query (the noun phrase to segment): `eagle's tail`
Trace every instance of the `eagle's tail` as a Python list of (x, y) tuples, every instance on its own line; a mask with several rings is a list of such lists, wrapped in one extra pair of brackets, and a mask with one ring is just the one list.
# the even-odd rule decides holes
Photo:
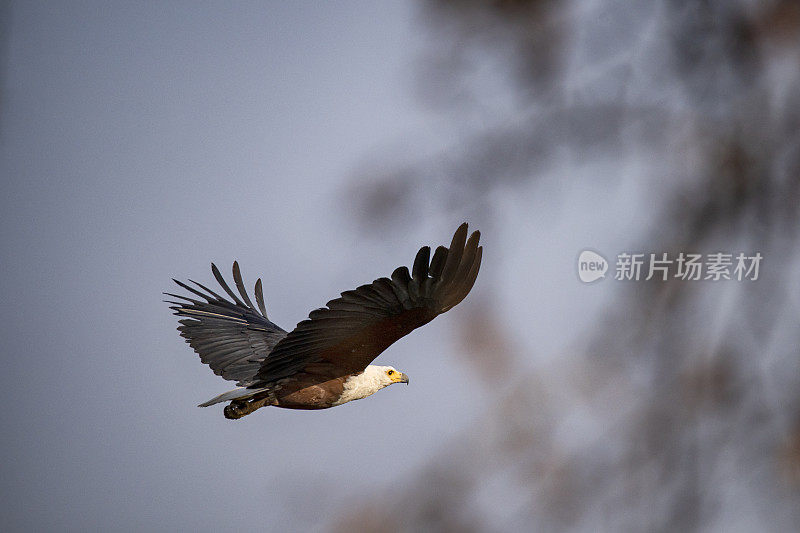
[(215, 404), (232, 400), (246, 400), (258, 393), (269, 390), (266, 388), (262, 388), (252, 389), (244, 387), (239, 387), (219, 395), (207, 401), (198, 405), (198, 407), (207, 407)]

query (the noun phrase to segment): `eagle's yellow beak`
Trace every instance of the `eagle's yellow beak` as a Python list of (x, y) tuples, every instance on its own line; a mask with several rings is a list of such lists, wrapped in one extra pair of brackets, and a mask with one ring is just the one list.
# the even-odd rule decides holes
[(404, 383), (408, 384), (409, 380), (408, 376), (404, 373), (399, 372), (395, 372), (391, 377), (393, 382), (396, 383)]

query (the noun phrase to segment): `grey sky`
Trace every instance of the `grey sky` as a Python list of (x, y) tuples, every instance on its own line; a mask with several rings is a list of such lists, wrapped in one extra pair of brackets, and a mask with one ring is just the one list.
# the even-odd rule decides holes
[[(249, 286), (261, 275), (270, 318), (287, 329), (333, 296), (411, 261), (419, 244), (445, 242), (460, 220), (446, 220), (426, 231), (393, 231), (390, 244), (360, 239), (348, 216), (349, 198), (342, 194), (344, 179), (365, 154), (408, 136), (422, 125), (423, 112), (412, 103), (407, 73), (417, 38), (406, 3), (370, 1), (331, 4), (275, 3), (53, 3), (19, 2), (11, 6), (0, 139), (0, 166), (3, 177), (2, 242), (3, 432), (2, 524), (16, 529), (189, 530), (241, 529), (296, 520), (302, 503), (315, 498), (325, 511), (342, 495), (399, 478), (472, 417), (456, 405), (470, 396), (463, 384), (469, 378), (446, 358), (447, 325), (436, 322), (380, 358), (410, 373), (414, 386), (390, 389), (366, 402), (322, 413), (271, 412), (232, 424), (217, 410), (194, 407), (229, 386), (205, 368), (175, 332), (175, 320), (159, 298), (172, 276), (209, 282), (212, 259), (225, 271), (238, 258)], [(435, 410), (424, 410), (436, 375), (455, 376)]]
[[(639, 516), (617, 512), (641, 502), (643, 524), (652, 524), (652, 501), (686, 489), (644, 471), (649, 490), (627, 498), (629, 470), (619, 447), (638, 449), (639, 413), (674, 405), (682, 372), (733, 339), (742, 352), (733, 362), (753, 388), (743, 405), (768, 405), (773, 421), (792, 414), (787, 399), (796, 398), (797, 243), (795, 235), (765, 241), (756, 222), (734, 227), (724, 220), (727, 196), (708, 186), (731, 177), (714, 154), (739, 132), (747, 132), (742, 146), (770, 147), (763, 139), (786, 139), (758, 157), (790, 169), (797, 112), (796, 47), (781, 60), (749, 45), (726, 48), (744, 36), (729, 2), (708, 3), (694, 11), (660, 3), (599, 2), (478, 5), (460, 12), (448, 2), (57, 3), (17, 2), (7, 9), (0, 117), (2, 312), (2, 473), (0, 527), (4, 530), (282, 530), (328, 525), (344, 513), (360, 518), (359, 503), (406, 506), (406, 524), (436, 523), (435, 500), (462, 521), (514, 530), (565, 512), (593, 532), (601, 519)], [(463, 305), (392, 346), (379, 360), (410, 374), (411, 386), (389, 388), (364, 401), (317, 413), (266, 409), (235, 423), (223, 418), (221, 409), (194, 406), (231, 387), (204, 367), (175, 331), (176, 319), (160, 299), (173, 277), (211, 283), (211, 260), (227, 274), (238, 259), (249, 288), (261, 275), (269, 318), (287, 329), (342, 292), (410, 263), (419, 245), (444, 243), (463, 219), (482, 231), (485, 253), (476, 288)], [(681, 285), (701, 303), (688, 315), (659, 304), (664, 285), (614, 282), (580, 285), (573, 266), (581, 249), (593, 247), (612, 261), (618, 251), (672, 252), (674, 242), (708, 251), (764, 251), (764, 283)], [(714, 479), (654, 458), (665, 473), (706, 479), (708, 509), (724, 514), (718, 525), (777, 514), (748, 512), (742, 501), (783, 505), (751, 481), (771, 459), (772, 447), (730, 441), (753, 468), (724, 467)], [(587, 481), (585, 494), (560, 484), (558, 475), (522, 482), (518, 475), (529, 459), (572, 468)], [(499, 338), (469, 354), (464, 328), (498, 323)], [(502, 384), (479, 379), (474, 369), (496, 358), (510, 361)], [(530, 427), (529, 453), (494, 447)], [(385, 211), (368, 213), (374, 192), (392, 194)], [(768, 344), (748, 334), (761, 320), (771, 323)], [(750, 54), (759, 50), (771, 76), (752, 70)], [(452, 490), (461, 477), (475, 476), (471, 490)], [(780, 308), (770, 303), (770, 288), (785, 295)], [(712, 440), (708, 461), (726, 456)], [(695, 426), (677, 417), (679, 429), (693, 436)], [(734, 491), (720, 508), (715, 490)], [(729, 411), (733, 427), (750, 411)], [(710, 25), (724, 37), (705, 38)], [(557, 505), (543, 491), (551, 482)], [(490, 320), (464, 319), (477, 311)]]

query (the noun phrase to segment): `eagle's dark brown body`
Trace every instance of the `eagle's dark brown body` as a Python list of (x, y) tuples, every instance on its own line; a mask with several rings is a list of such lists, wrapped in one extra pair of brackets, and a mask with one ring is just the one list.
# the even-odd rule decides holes
[(438, 247), (431, 260), (429, 247), (419, 249), (411, 272), (405, 267), (397, 268), (389, 278), (380, 278), (328, 302), (327, 307), (315, 310), (291, 332), (287, 333), (267, 319), (260, 278), (256, 283), (255, 294), (258, 309), (251, 301), (245, 290), (238, 264), (234, 262), (233, 277), (241, 299), (230, 289), (214, 264), (211, 271), (231, 301), (195, 282), (196, 288), (175, 280), (179, 285), (204, 300), (169, 294), (183, 301), (172, 302), (175, 313), (181, 317), (179, 330), (205, 363), (225, 379), (237, 381), (242, 388), (220, 395), (201, 406), (231, 400), (224, 414), (229, 418), (239, 418), (263, 406), (272, 406), (296, 409), (323, 409), (363, 397), (392, 382), (408, 382), (407, 377), (390, 367), (375, 367), (369, 363), (394, 342), (456, 305), (470, 292), (478, 273), (482, 253), (477, 230), (467, 240), (467, 224), (462, 224), (453, 237), (450, 248)]
[(322, 409), (332, 407), (342, 394), (344, 387), (344, 383), (350, 376), (335, 377), (319, 382), (320, 377), (308, 374), (299, 374), (296, 379), (289, 383), (276, 394), (276, 406), (295, 409)]
[(262, 392), (245, 401), (234, 401), (224, 410), (225, 417), (231, 419), (238, 419), (263, 406), (272, 406), (284, 408), (306, 410), (325, 409), (334, 406), (341, 396), (344, 389), (344, 383), (351, 375), (330, 378), (306, 373), (299, 373), (290, 381), (286, 383), (276, 392)]

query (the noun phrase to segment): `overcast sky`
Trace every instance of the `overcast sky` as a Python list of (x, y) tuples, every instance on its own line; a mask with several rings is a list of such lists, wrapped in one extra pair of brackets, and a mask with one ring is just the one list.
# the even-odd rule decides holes
[[(475, 34), (471, 50), (462, 34), (486, 22), (465, 17), (464, 28), (446, 17), (433, 24), (413, 2), (366, 2), (96, 3), (17, 2), (5, 10), (0, 109), (0, 171), (4, 179), (0, 215), (3, 361), (0, 441), (4, 450), (0, 527), (29, 530), (284, 530), (324, 524), (361, 499), (386, 490), (414, 491), (421, 471), (465, 443), (464, 435), (480, 435), (496, 409), (466, 357), (458, 357), (457, 329), (472, 306), (484, 301), (514, 347), (513, 378), (549, 364), (547, 400), (568, 403), (569, 357), (592, 352), (582, 335), (591, 331), (622, 283), (580, 284), (573, 266), (584, 247), (612, 255), (642, 244), (641, 235), (658, 234), (663, 209), (682, 182), (669, 176), (702, 176), (683, 153), (686, 96), (664, 57), (674, 26), (653, 32), (649, 22), (664, 20), (658, 2), (634, 10), (617, 2), (576, 3), (571, 16), (554, 18), (568, 32), (564, 88), (552, 110), (513, 87), (506, 35)], [(171, 276), (213, 285), (211, 260), (227, 275), (237, 259), (249, 288), (261, 275), (269, 318), (287, 330), (336, 295), (410, 264), (419, 246), (445, 244), (464, 219), (483, 231), (484, 259), (475, 290), (462, 305), (394, 345), (377, 360), (410, 374), (411, 383), (335, 409), (316, 412), (264, 409), (237, 422), (224, 420), (221, 407), (195, 407), (233, 385), (213, 375), (183, 341), (161, 292), (175, 290)], [(404, 196), (416, 203), (391, 216), (359, 216), (373, 175), (391, 186), (410, 168)], [(605, 420), (586, 417), (556, 432), (578, 447)], [(506, 492), (487, 490), (484, 507), (502, 514)], [(689, 161), (683, 174), (672, 168), (673, 158)], [(446, 71), (450, 68), (461, 78), (448, 85)], [(483, 175), (496, 178), (492, 187), (481, 187)], [(717, 239), (714, 250), (733, 244)]]
[[(389, 389), (368, 400), (325, 412), (264, 411), (234, 424), (224, 419), (220, 409), (194, 407), (231, 386), (208, 371), (178, 335), (160, 291), (173, 290), (169, 277), (211, 282), (209, 263), (213, 260), (227, 273), (237, 258), (249, 286), (261, 275), (270, 318), (287, 329), (335, 295), (411, 262), (418, 245), (446, 243), (459, 221), (442, 217), (437, 227), (392, 232), (392, 243), (361, 238), (353, 223), (345, 180), (365, 155), (425, 133), (425, 114), (414, 102), (407, 73), (420, 38), (407, 3), (370, 1), (338, 3), (236, 3), (18, 2), (11, 5), (5, 45), (0, 142), (3, 321), (2, 426), (3, 465), (1, 523), (18, 529), (213, 530), (301, 524), (318, 520), (301, 510), (309, 500), (328, 510), (341, 496), (399, 480), (475, 415), (457, 405), (474, 398), (467, 376), (446, 357), (447, 325), (440, 320), (397, 345), (379, 360), (410, 373), (413, 386)], [(451, 386), (433, 383), (433, 376), (453, 377)], [(428, 407), (432, 390), (443, 395), (434, 408)]]

